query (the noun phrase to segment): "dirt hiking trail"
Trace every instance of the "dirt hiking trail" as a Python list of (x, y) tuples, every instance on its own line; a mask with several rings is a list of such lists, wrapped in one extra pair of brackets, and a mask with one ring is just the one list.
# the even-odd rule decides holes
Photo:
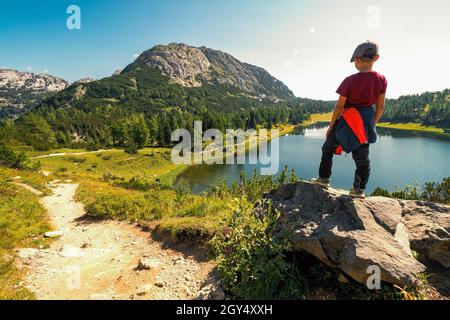
[[(18, 253), (19, 267), (24, 271), (26, 286), (41, 300), (82, 300), (173, 299), (192, 299), (211, 294), (203, 287), (205, 283), (217, 283), (213, 275), (214, 262), (201, 262), (180, 252), (165, 248), (159, 243), (151, 239), (151, 235), (129, 224), (114, 221), (88, 222), (82, 219), (85, 214), (83, 204), (76, 202), (74, 198), (78, 185), (70, 183), (54, 183), (50, 185), (53, 191), (52, 195), (41, 199), (56, 230), (60, 233), (60, 237), (54, 240), (49, 249), (20, 249)], [(223, 298), (222, 293), (216, 294), (215, 298)]]

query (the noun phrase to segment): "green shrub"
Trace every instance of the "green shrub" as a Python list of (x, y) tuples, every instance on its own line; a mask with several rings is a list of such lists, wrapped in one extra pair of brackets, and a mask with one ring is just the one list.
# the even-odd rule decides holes
[(228, 185), (225, 181), (220, 180), (217, 185), (213, 189), (213, 191), (218, 197), (223, 198), (227, 197), (238, 198), (245, 195), (249, 201), (256, 202), (262, 198), (264, 194), (285, 184), (294, 182), (298, 180), (296, 173), (294, 170), (289, 171), (287, 165), (277, 178), (270, 176), (261, 176), (257, 174), (257, 170), (255, 169), (251, 177), (248, 177), (245, 172), (242, 172), (240, 178), (240, 183), (233, 183), (232, 185)]
[(135, 144), (131, 144), (127, 146), (124, 149), (125, 152), (129, 154), (134, 155), (138, 154), (138, 148)]
[(25, 153), (26, 152), (15, 152), (9, 147), (3, 144), (0, 144), (0, 166), (4, 166), (13, 169), (30, 170), (34, 170), (36, 171), (40, 169), (40, 163), (38, 162), (33, 163)]
[(173, 187), (176, 193), (176, 201), (179, 202), (183, 201), (186, 196), (191, 193), (191, 189), (189, 184), (185, 179), (181, 179), (177, 181)]
[(286, 253), (292, 250), (292, 242), (287, 233), (277, 236), (275, 232), (278, 224), (279, 214), (271, 209), (270, 203), (259, 218), (254, 212), (253, 204), (243, 197), (231, 216), (225, 223), (223, 230), (217, 233), (211, 241), (211, 245), (215, 254), (218, 255), (218, 269), (221, 274), (225, 288), (231, 292), (237, 299), (272, 299), (305, 298), (304, 289), (296, 268), (295, 264), (286, 257)]
[(127, 181), (122, 181), (114, 183), (114, 185), (122, 187), (127, 189), (134, 190), (143, 191), (145, 191), (143, 192), (151, 190), (154, 186), (156, 184), (152, 181), (140, 176), (137, 176), (133, 177)]
[(397, 188), (394, 192), (390, 192), (384, 189), (378, 188), (372, 193), (372, 196), (379, 196), (402, 199), (407, 200), (418, 200), (434, 202), (446, 204), (450, 204), (450, 177), (442, 179), (444, 180), (440, 183), (432, 182), (428, 182), (422, 187), (418, 186), (417, 182), (415, 182), (411, 185), (406, 185), (403, 189)]
[(427, 201), (442, 203), (446, 204), (450, 204), (450, 177), (448, 177), (443, 179), (441, 183), (430, 182), (426, 183), (423, 189), (422, 198)]
[(107, 182), (119, 180), (123, 180), (123, 178), (121, 178), (115, 175), (111, 172), (106, 172), (108, 173), (104, 173), (102, 177), (102, 181)]
[(67, 157), (66, 159), (71, 162), (81, 164), (81, 163), (85, 163), (87, 160), (86, 158), (74, 157)]

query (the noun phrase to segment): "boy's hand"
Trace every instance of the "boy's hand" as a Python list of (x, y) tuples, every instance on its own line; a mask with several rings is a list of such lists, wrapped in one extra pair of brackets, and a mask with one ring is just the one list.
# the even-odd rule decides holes
[(347, 98), (343, 96), (340, 96), (334, 110), (330, 125), (326, 135), (327, 139), (331, 134), (333, 129), (339, 117), (340, 117), (344, 110), (345, 106), (347, 102)]
[(384, 112), (385, 106), (386, 94), (382, 94), (380, 95), (379, 96), (376, 104), (375, 123), (376, 124), (378, 124)]
[(332, 132), (334, 125), (335, 124), (331, 124), (328, 129), (326, 133), (326, 138), (329, 138)]

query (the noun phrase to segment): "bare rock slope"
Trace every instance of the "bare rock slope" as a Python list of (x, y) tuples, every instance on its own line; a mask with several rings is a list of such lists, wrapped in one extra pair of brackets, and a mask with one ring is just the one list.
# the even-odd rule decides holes
[(169, 76), (173, 82), (185, 87), (200, 87), (206, 84), (219, 84), (234, 87), (244, 92), (249, 93), (258, 98), (267, 98), (275, 101), (296, 98), (286, 85), (272, 76), (264, 69), (249, 64), (243, 63), (229, 54), (221, 51), (203, 47), (195, 47), (182, 44), (173, 43), (168, 45), (159, 45), (141, 54), (133, 64), (125, 69), (125, 71), (129, 69), (143, 64), (151, 67), (160, 69), (164, 75)]

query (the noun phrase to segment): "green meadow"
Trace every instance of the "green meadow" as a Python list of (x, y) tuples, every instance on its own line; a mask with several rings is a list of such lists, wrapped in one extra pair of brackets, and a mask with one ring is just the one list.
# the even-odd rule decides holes
[(8, 299), (10, 300), (33, 299), (33, 294), (28, 291), (23, 285), (21, 272), (14, 266), (15, 258), (15, 249), (22, 247), (47, 247), (47, 242), (42, 238), (42, 234), (50, 230), (51, 226), (45, 210), (39, 201), (39, 197), (27, 190), (14, 184), (9, 178), (13, 177), (22, 176), (23, 178), (22, 182), (32, 185), (42, 191), (47, 191), (45, 177), (37, 173), (33, 173), (0, 168), (0, 300)]

